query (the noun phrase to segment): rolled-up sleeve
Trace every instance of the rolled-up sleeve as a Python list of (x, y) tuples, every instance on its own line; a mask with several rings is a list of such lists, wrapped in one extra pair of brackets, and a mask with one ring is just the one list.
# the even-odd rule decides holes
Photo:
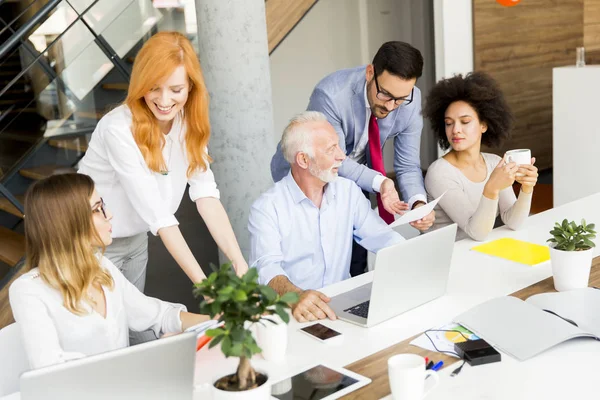
[(276, 276), (281, 275), (289, 277), (281, 266), (283, 260), (283, 256), (281, 246), (281, 234), (276, 221), (275, 210), (274, 205), (264, 202), (260, 197), (253, 205), (250, 212), (248, 228), (250, 233), (251, 248), (250, 259), (250, 266), (257, 268), (259, 275), (259, 284), (267, 284)]
[(217, 187), (214, 175), (208, 162), (206, 164), (206, 170), (203, 171), (197, 170), (188, 181), (190, 186), (189, 193), (190, 199), (195, 202), (197, 200), (201, 198), (212, 197), (220, 200), (220, 193)]
[(103, 138), (109, 163), (114, 170), (122, 186), (126, 188), (125, 192), (129, 200), (134, 206), (139, 215), (148, 226), (153, 235), (157, 235), (159, 230), (164, 227), (178, 225), (177, 219), (168, 210), (169, 208), (162, 198), (156, 181), (151, 174), (148, 174), (148, 166), (139, 162), (138, 148), (134, 140), (125, 136), (116, 128), (109, 126), (103, 128)]
[(182, 325), (180, 313), (188, 310), (185, 306), (181, 304), (167, 302), (151, 297), (145, 295), (141, 292), (122, 275), (122, 273), (105, 259), (104, 264), (110, 271), (116, 285), (123, 285), (123, 299), (128, 319), (128, 325), (131, 330), (139, 332), (152, 329), (158, 338), (163, 333), (178, 333), (182, 332)]

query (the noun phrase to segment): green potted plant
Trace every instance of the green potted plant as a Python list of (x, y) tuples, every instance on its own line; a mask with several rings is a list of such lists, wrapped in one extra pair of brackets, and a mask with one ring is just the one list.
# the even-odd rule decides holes
[(239, 364), (236, 372), (218, 379), (213, 384), (214, 399), (270, 399), (270, 387), (267, 376), (254, 370), (250, 362), (253, 355), (261, 352), (250, 330), (251, 323), (274, 323), (269, 317), (276, 313), (285, 323), (289, 322), (289, 315), (286, 310), (291, 304), (298, 301), (298, 295), (290, 292), (280, 296), (269, 286), (257, 284), (258, 272), (253, 267), (242, 277), (238, 277), (230, 264), (223, 264), (219, 270), (214, 272), (205, 280), (195, 285), (194, 295), (200, 299), (200, 312), (214, 318), (218, 315), (218, 320), (225, 323), (222, 327), (206, 331), (206, 335), (212, 338), (209, 349), (221, 343), (221, 349), (225, 357), (239, 357)]
[(549, 233), (553, 236), (546, 241), (550, 243), (550, 252), (552, 269), (555, 289), (561, 291), (583, 288), (588, 286), (590, 272), (595, 244), (592, 240), (596, 238), (595, 224), (587, 224), (583, 218), (579, 226), (576, 222), (565, 219), (561, 223), (557, 222), (554, 227)]

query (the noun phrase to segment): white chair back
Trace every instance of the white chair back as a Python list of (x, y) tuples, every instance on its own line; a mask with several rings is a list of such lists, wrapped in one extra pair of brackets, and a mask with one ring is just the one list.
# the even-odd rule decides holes
[(22, 341), (21, 331), (20, 327), (16, 322), (0, 330), (0, 397), (19, 391), (19, 379), (21, 374), (29, 370), (30, 368), (26, 353)]

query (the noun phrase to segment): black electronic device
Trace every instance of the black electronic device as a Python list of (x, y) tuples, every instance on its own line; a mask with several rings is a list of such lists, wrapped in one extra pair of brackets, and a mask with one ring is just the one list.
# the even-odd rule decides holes
[(455, 343), (454, 348), (459, 357), (465, 360), (469, 365), (473, 366), (487, 364), (501, 361), (501, 354), (494, 349), (489, 343), (482, 339), (476, 340), (469, 340), (459, 343)]

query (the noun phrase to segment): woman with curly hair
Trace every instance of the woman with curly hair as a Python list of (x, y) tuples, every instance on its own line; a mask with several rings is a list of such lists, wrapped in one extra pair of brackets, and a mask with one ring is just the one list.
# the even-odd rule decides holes
[[(425, 179), (426, 190), (432, 199), (446, 193), (437, 206), (434, 229), (454, 223), (458, 224), (457, 240), (469, 237), (475, 240), (483, 241), (493, 228), (497, 215), (510, 229), (517, 229), (528, 216), (534, 187), (537, 181), (538, 174), (532, 157), (531, 165), (518, 165), (496, 155), (481, 152), (481, 145), (496, 147), (509, 137), (512, 127), (513, 117), (505, 98), (494, 80), (487, 73), (473, 72), (465, 76), (459, 75), (439, 81), (431, 91), (427, 99), (424, 114), (429, 121), (442, 149), (450, 151), (430, 166)], [(522, 185), (518, 198), (514, 194), (512, 186), (515, 180)]]

